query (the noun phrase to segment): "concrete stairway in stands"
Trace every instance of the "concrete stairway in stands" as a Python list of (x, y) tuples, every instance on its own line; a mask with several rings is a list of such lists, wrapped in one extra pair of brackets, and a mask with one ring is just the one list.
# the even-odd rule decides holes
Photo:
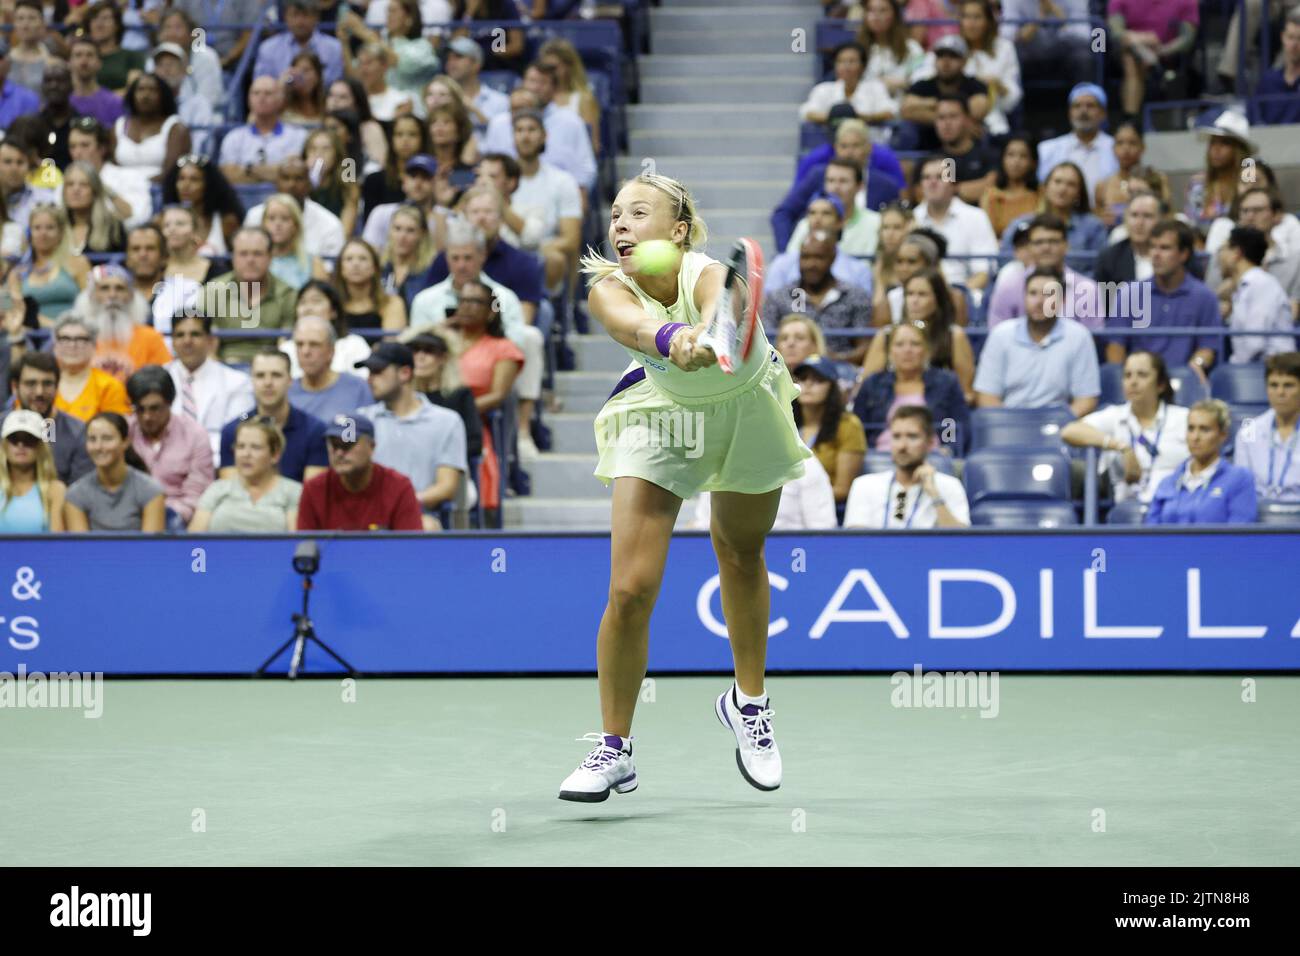
[[(771, 256), (770, 213), (790, 186), (798, 150), (797, 108), (814, 82), (813, 52), (794, 53), (795, 30), (804, 30), (802, 49), (815, 50), (813, 28), (821, 9), (817, 0), (788, 0), (780, 4), (735, 0), (667, 0), (651, 12), (651, 54), (640, 59), (641, 103), (628, 107), (630, 154), (617, 160), (620, 177), (634, 176), (652, 163), (655, 171), (684, 181), (693, 191), (710, 232), (706, 250), (719, 257), (741, 236), (757, 237)], [(609, 491), (593, 475), (596, 460), (593, 419), (629, 361), (626, 352), (593, 325), (594, 335), (569, 337), (579, 371), (557, 374), (556, 388), (565, 410), (545, 416), (553, 435), (553, 450), (527, 466), (533, 482), (532, 496), (506, 499), (504, 524), (512, 529), (609, 529)], [(692, 516), (693, 506), (686, 505), (677, 526), (681, 528)]]

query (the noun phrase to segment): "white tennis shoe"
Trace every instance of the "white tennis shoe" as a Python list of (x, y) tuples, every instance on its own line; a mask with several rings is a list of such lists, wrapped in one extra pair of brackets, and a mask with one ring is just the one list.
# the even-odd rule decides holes
[(715, 703), (715, 713), (722, 724), (733, 732), (737, 740), (736, 759), (739, 770), (746, 781), (759, 790), (770, 791), (777, 789), (782, 782), (782, 763), (772, 727), (773, 710), (768, 707), (761, 708), (754, 704), (739, 707), (732, 687), (718, 697)]
[(562, 782), (559, 799), (581, 802), (602, 802), (608, 798), (611, 790), (620, 793), (627, 793), (637, 789), (638, 782), (632, 757), (631, 738), (626, 739), (626, 751), (612, 746), (611, 741), (617, 742), (619, 738), (606, 736), (598, 733), (589, 733), (578, 740), (594, 742), (598, 745), (589, 753), (580, 766)]

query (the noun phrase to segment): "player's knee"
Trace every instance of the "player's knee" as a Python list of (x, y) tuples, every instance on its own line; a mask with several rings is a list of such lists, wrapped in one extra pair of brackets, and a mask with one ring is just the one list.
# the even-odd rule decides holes
[(609, 597), (609, 606), (614, 615), (621, 620), (630, 621), (648, 618), (653, 610), (656, 594), (656, 588), (647, 582), (630, 581), (616, 582), (611, 585)]
[(716, 556), (720, 562), (739, 569), (752, 569), (762, 566), (764, 561), (764, 538), (760, 536), (754, 538), (725, 534), (714, 528), (712, 538)]

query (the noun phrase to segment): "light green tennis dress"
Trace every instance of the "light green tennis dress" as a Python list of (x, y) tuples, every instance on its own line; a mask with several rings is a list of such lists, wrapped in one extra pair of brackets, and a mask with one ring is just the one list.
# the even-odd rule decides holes
[[(760, 324), (748, 359), (729, 376), (716, 365), (690, 372), (681, 371), (664, 357), (627, 349), (633, 361), (594, 421), (599, 460), (594, 474), (608, 485), (614, 478), (630, 476), (650, 481), (685, 500), (704, 490), (756, 494), (769, 492), (804, 474), (804, 460), (814, 456), (801, 439), (793, 419), (792, 404), (799, 392), (779, 353), (771, 347)], [(702, 253), (686, 252), (681, 260), (676, 303), (667, 307), (644, 293), (632, 278), (618, 271), (613, 275), (631, 289), (647, 312), (662, 323), (679, 322), (694, 326), (703, 321), (694, 303), (694, 285), (706, 267), (716, 261)]]

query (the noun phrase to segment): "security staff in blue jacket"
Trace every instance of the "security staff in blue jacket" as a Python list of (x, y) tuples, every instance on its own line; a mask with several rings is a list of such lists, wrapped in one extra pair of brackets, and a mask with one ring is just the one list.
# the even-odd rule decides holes
[(1229, 407), (1222, 400), (1210, 399), (1193, 404), (1188, 416), (1187, 441), (1190, 457), (1159, 484), (1145, 519), (1145, 524), (1221, 524), (1254, 523), (1257, 517), (1257, 503), (1254, 479), (1250, 470), (1230, 464), (1221, 458), (1221, 450), (1228, 436), (1230, 421)]

